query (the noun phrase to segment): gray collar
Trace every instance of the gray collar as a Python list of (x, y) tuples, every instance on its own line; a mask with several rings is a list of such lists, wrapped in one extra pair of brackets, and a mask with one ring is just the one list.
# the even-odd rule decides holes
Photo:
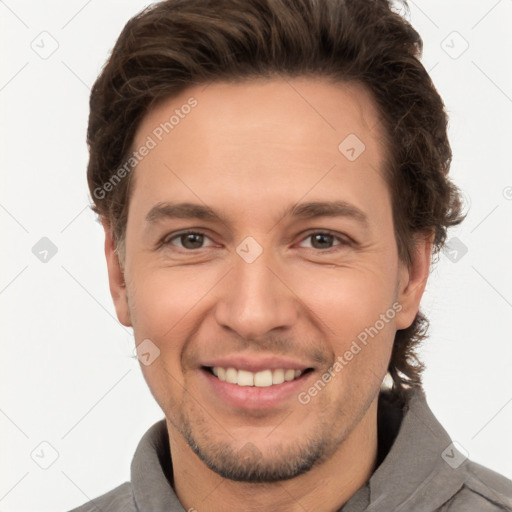
[[(421, 388), (414, 388), (408, 391), (406, 403), (403, 410), (404, 414), (398, 435), (391, 449), (382, 463), (373, 474), (369, 481), (370, 493), (370, 506), (365, 510), (391, 510), (395, 512), (415, 510), (421, 510), (425, 512), (438, 510), (440, 506), (451, 498), (463, 485), (465, 478), (464, 471), (452, 468), (441, 455), (451, 444), (450, 437), (435, 417), (428, 406), (424, 392)], [(445, 456), (462, 457), (455, 449), (450, 448)]]

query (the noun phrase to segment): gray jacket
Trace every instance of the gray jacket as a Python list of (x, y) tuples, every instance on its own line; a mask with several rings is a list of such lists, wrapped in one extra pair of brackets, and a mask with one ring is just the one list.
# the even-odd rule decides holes
[[(512, 511), (512, 481), (468, 459), (453, 444), (447, 433), (434, 416), (427, 404), (424, 393), (421, 389), (413, 389), (408, 392), (405, 406), (402, 411), (403, 417), (396, 430), (391, 448), (366, 484), (341, 508), (340, 512), (484, 512)], [(172, 466), (165, 421), (161, 420), (150, 428), (140, 441), (131, 464), (131, 480), (71, 512), (185, 512), (169, 482)], [(385, 416), (385, 408), (379, 406), (379, 429)]]

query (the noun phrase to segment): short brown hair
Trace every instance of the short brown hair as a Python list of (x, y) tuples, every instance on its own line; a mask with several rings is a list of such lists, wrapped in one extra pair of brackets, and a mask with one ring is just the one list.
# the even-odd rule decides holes
[[(434, 254), (438, 253), (445, 241), (447, 228), (463, 221), (459, 191), (447, 177), (451, 159), (451, 151), (447, 135), (447, 118), (442, 101), (420, 60), (423, 44), (419, 35), (405, 19), (391, 9), (388, 0), (168, 0), (150, 6), (128, 21), (119, 37), (109, 59), (92, 89), (87, 140), (90, 152), (87, 176), (93, 202), (92, 209), (111, 226), (121, 262), (124, 255), (124, 241), (133, 172), (114, 184), (115, 173), (129, 158), (135, 133), (142, 119), (158, 101), (180, 93), (189, 86), (217, 81), (248, 80), (261, 77), (283, 76), (292, 77), (304, 76), (328, 78), (340, 82), (357, 82), (370, 90), (380, 111), (386, 135), (389, 157), (385, 173), (392, 199), (395, 235), (400, 259), (410, 265), (416, 235), (426, 233), (433, 235)], [(410, 328), (397, 331), (389, 368), (395, 390), (402, 391), (405, 385), (421, 386), (422, 365), (415, 351), (427, 334), (428, 322), (420, 310)]]

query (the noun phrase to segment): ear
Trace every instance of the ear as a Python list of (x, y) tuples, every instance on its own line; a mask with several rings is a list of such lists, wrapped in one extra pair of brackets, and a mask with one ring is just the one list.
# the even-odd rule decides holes
[(124, 276), (124, 272), (121, 267), (115, 245), (114, 238), (110, 225), (106, 220), (102, 220), (102, 224), (105, 232), (105, 253), (108, 271), (110, 292), (114, 303), (118, 319), (121, 324), (128, 327), (132, 327), (127, 297), (127, 291)]
[(407, 329), (413, 322), (419, 310), (420, 302), (424, 292), (429, 274), (430, 268), (434, 233), (428, 233), (418, 237), (411, 255), (411, 264), (409, 268), (404, 262), (400, 262), (399, 281), (397, 300), (402, 308), (396, 316), (396, 329)]

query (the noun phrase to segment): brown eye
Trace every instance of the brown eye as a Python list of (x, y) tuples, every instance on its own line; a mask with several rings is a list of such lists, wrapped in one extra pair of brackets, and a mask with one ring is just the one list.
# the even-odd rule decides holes
[(200, 248), (203, 243), (204, 236), (202, 234), (194, 233), (187, 233), (179, 237), (182, 244), (184, 248), (191, 249), (196, 249)]
[(318, 231), (320, 232), (311, 233), (306, 237), (302, 240), (301, 244), (303, 244), (307, 241), (311, 241), (309, 246), (302, 246), (304, 247), (321, 250), (326, 250), (333, 249), (339, 246), (342, 248), (350, 243), (342, 237), (344, 236), (338, 236), (334, 234), (327, 232), (322, 232)]
[(335, 238), (331, 235), (323, 233), (318, 233), (316, 234), (310, 235), (312, 242), (312, 246), (317, 249), (326, 249), (331, 248)]
[(163, 243), (166, 246), (176, 246), (183, 249), (191, 250), (195, 250), (203, 248), (206, 240), (210, 240), (207, 236), (202, 233), (198, 232), (187, 232), (179, 234), (166, 238)]

